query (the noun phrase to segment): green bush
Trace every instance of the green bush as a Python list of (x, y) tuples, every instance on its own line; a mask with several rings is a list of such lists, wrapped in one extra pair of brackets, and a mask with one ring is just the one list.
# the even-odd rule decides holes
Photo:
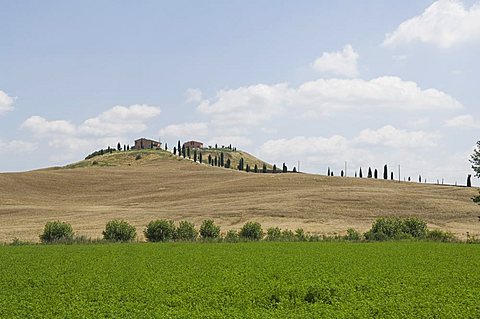
[(290, 230), (286, 229), (282, 231), (281, 239), (284, 241), (294, 241), (296, 237), (295, 238), (295, 234)]
[(200, 228), (200, 236), (204, 239), (214, 239), (219, 237), (220, 233), (220, 226), (215, 225), (214, 221), (212, 220), (204, 220)]
[(371, 229), (367, 232), (364, 235), (367, 240), (382, 241), (389, 240), (412, 239), (424, 239), (427, 235), (427, 227), (425, 222), (417, 218), (413, 217), (409, 218), (389, 217), (387, 218), (378, 218), (373, 224)]
[(228, 242), (238, 242), (239, 240), (239, 236), (237, 231), (233, 230), (229, 230), (226, 234), (225, 237), (225, 241)]
[(257, 222), (247, 222), (242, 228), (239, 233), (240, 237), (245, 239), (252, 240), (259, 240), (263, 238), (263, 231), (260, 224)]
[(106, 225), (105, 229), (102, 233), (105, 240), (121, 242), (125, 242), (134, 240), (136, 236), (136, 230), (134, 226), (123, 220), (114, 219), (114, 220), (109, 221)]
[(428, 240), (444, 242), (452, 242), (456, 240), (455, 236), (451, 232), (436, 229), (432, 230), (428, 230), (426, 237)]
[(71, 225), (65, 222), (55, 221), (47, 222), (44, 229), (43, 233), (39, 236), (42, 243), (46, 243), (63, 242), (70, 242), (73, 238), (73, 230)]
[(298, 228), (295, 232), (295, 239), (299, 241), (305, 241), (307, 240), (307, 236), (302, 228)]
[(194, 224), (187, 221), (181, 221), (178, 226), (176, 230), (175, 238), (179, 240), (188, 241), (195, 241), (198, 235), (198, 231), (195, 228)]
[(344, 237), (345, 240), (352, 241), (359, 241), (362, 239), (362, 235), (356, 230), (352, 228), (348, 228), (350, 229), (347, 229), (347, 233)]
[(272, 227), (267, 229), (267, 233), (266, 238), (267, 241), (276, 241), (281, 240), (282, 236), (281, 229), (277, 227)]
[(169, 220), (155, 220), (150, 222), (149, 223), (145, 231), (144, 230), (144, 234), (147, 240), (151, 242), (156, 242), (172, 240), (175, 236), (175, 226), (173, 221)]

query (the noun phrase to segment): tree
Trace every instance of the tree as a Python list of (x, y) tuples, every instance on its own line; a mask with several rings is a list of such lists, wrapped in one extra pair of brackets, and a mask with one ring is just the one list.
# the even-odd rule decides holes
[(327, 176), (331, 176), (331, 171), (329, 167), (328, 166), (327, 175)]
[(467, 187), (471, 187), (472, 186), (471, 181), (471, 176), (473, 175), (469, 174), (467, 178)]
[(245, 239), (257, 241), (262, 239), (263, 237), (263, 231), (261, 226), (260, 223), (256, 222), (247, 222), (241, 229), (239, 233), (239, 236)]
[(258, 168), (256, 163), (254, 166), (254, 173), (258, 173)]
[(208, 164), (210, 165), (212, 161), (212, 158), (210, 153), (208, 156)]
[(216, 225), (215, 224), (213, 220), (204, 220), (200, 228), (200, 236), (204, 239), (213, 239), (218, 237), (220, 233), (220, 227)]
[(197, 162), (197, 151), (195, 147), (194, 152), (194, 162)]
[(191, 158), (190, 153), (190, 147), (187, 147), (187, 155), (189, 159)]
[(144, 230), (144, 234), (147, 240), (151, 242), (157, 242), (166, 241), (174, 239), (176, 229), (173, 221), (167, 220), (161, 219), (163, 220), (156, 220), (149, 222), (145, 231)]
[(214, 166), (217, 166), (217, 156), (215, 156), (214, 161)]
[(173, 154), (176, 155), (176, 152), (177, 150), (175, 146), (173, 149)]
[(470, 162), (472, 164), (472, 168), (474, 171), (474, 176), (476, 177), (480, 177), (480, 140), (478, 141), (477, 142), (476, 147), (473, 154), (471, 155)]
[(199, 163), (203, 163), (203, 159), (201, 151), (199, 154)]
[(267, 167), (265, 163), (263, 163), (262, 170), (263, 173), (267, 173)]
[(44, 243), (65, 242), (72, 241), (74, 233), (72, 227), (69, 223), (57, 221), (47, 222), (44, 228), (43, 233), (39, 236), (41, 241)]
[(250, 167), (248, 163), (246, 166), (246, 172), (250, 172)]
[(378, 172), (376, 168), (374, 171), (374, 178), (377, 179), (378, 179)]
[(179, 153), (179, 157), (180, 155), (180, 150), (182, 149), (181, 146), (180, 140), (178, 140), (177, 149)]
[(341, 177), (344, 177), (344, 172), (345, 171), (341, 170)]
[(165, 151), (169, 150), (168, 149), (168, 146), (166, 142), (165, 144)]
[(391, 180), (394, 180), (394, 174), (395, 173), (391, 172)]
[(421, 175), (419, 175), (419, 183), (423, 182), (422, 181)]
[(293, 167), (293, 168), (292, 172), (295, 173), (297, 173), (297, 171), (296, 167)]
[(231, 160), (228, 158), (225, 164), (225, 168), (230, 168), (231, 166)]
[(224, 154), (222, 151), (220, 154), (220, 165), (218, 165), (223, 167), (224, 165)]
[(285, 163), (283, 163), (282, 171), (283, 173), (287, 173), (288, 169)]
[(102, 233), (105, 240), (124, 242), (134, 240), (136, 236), (136, 230), (134, 226), (123, 220), (114, 219), (114, 220), (109, 221), (106, 225), (105, 229)]
[(359, 177), (362, 178), (363, 178), (362, 168), (360, 167), (359, 173)]
[(383, 177), (386, 181), (388, 178), (388, 168), (386, 163), (384, 166)]
[(369, 166), (367, 178), (372, 178), (372, 171), (370, 167)]
[(218, 147), (217, 143), (216, 145), (215, 143), (215, 149), (219, 148)]
[(275, 163), (273, 166), (273, 173), (276, 173), (277, 168)]
[(244, 160), (242, 157), (239, 161), (238, 168), (238, 170), (243, 171), (244, 167)]
[(357, 172), (355, 170), (355, 178), (357, 178)]
[(184, 144), (182, 147), (182, 154), (183, 158), (186, 158), (186, 149)]
[(124, 145), (123, 148), (124, 151), (126, 151), (126, 145)]

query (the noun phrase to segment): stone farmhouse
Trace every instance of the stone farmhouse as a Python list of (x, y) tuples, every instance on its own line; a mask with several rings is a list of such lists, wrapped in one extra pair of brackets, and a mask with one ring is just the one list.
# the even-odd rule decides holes
[(144, 138), (140, 138), (136, 140), (135, 139), (135, 144), (134, 149), (138, 150), (145, 149), (160, 149), (161, 147), (161, 142), (156, 141)]
[(195, 148), (200, 149), (198, 148), (203, 148), (203, 144), (202, 142), (194, 141), (188, 141), (186, 142), (182, 145), (186, 147), (184, 148), (188, 148), (192, 149)]

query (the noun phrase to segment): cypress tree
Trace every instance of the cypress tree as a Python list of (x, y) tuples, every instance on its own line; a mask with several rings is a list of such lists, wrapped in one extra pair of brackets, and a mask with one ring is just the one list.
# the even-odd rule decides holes
[(267, 173), (267, 167), (265, 163), (263, 163), (262, 170), (263, 173)]
[(189, 159), (191, 158), (190, 155), (190, 147), (188, 147), (186, 148), (187, 152), (187, 155)]
[(166, 142), (165, 144), (165, 151), (169, 150), (168, 149), (168, 146)]
[(258, 168), (256, 163), (254, 166), (254, 173), (258, 173)]
[(393, 182), (394, 178), (394, 174), (392, 170), (391, 175), (391, 179)]
[(277, 170), (275, 163), (273, 166), (273, 173), (276, 173), (276, 168)]
[(229, 158), (228, 158), (225, 165), (225, 168), (230, 168), (231, 166), (231, 162)]
[(345, 171), (341, 170), (341, 177), (344, 177), (344, 172)]
[(374, 171), (374, 178), (377, 179), (378, 179), (378, 172), (376, 168)]
[(100, 155), (104, 155), (104, 150), (102, 148), (100, 151)]
[(421, 175), (419, 175), (419, 183), (423, 182), (422, 181)]
[(220, 166), (222, 166), (223, 168), (224, 164), (224, 154), (222, 151), (220, 154)]
[(182, 149), (181, 146), (180, 140), (178, 140), (177, 149), (179, 153), (179, 157), (180, 155), (180, 150)]
[(199, 163), (203, 163), (203, 159), (201, 151), (199, 154)]
[(194, 162), (197, 162), (197, 151), (195, 147), (194, 152)]
[(214, 161), (214, 166), (217, 166), (217, 156), (215, 156)]
[(210, 153), (208, 156), (208, 164), (210, 165), (212, 161), (212, 158)]
[(334, 176), (334, 172), (332, 171), (331, 170), (330, 176), (333, 177)]
[(331, 171), (329, 167), (328, 166), (327, 175), (327, 176), (331, 176)]
[(383, 176), (386, 181), (388, 178), (388, 171), (387, 164), (384, 165), (384, 169)]
[(295, 166), (292, 171), (293, 173), (297, 173), (297, 170)]
[(176, 155), (176, 152), (177, 150), (175, 146), (173, 149), (173, 154)]
[(355, 170), (355, 178), (357, 178), (357, 172)]
[(215, 143), (215, 149), (219, 148), (218, 147), (217, 143), (216, 145)]
[(130, 146), (128, 144), (127, 146), (127, 150), (130, 150)]
[(117, 145), (117, 150), (120, 151), (121, 151), (121, 145), (119, 141)]
[(359, 173), (359, 177), (362, 178), (363, 178), (362, 168), (360, 167)]
[(288, 169), (287, 168), (286, 164), (284, 163), (283, 162), (282, 172), (285, 173), (286, 173)]
[(250, 172), (250, 167), (248, 163), (246, 166), (246, 172)]
[(409, 178), (408, 176), (408, 182), (412, 181), (411, 180), (410, 176)]
[(182, 154), (183, 158), (186, 158), (186, 149), (184, 144), (182, 147)]
[(471, 175), (470, 173), (467, 177), (467, 187), (472, 187), (471, 180)]
[(372, 171), (370, 167), (369, 166), (367, 178), (372, 178)]

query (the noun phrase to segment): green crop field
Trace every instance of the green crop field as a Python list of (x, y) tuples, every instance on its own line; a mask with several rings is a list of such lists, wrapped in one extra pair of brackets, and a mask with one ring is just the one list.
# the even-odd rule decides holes
[(0, 247), (0, 317), (5, 318), (322, 318), (480, 318), (480, 245), (428, 243), (423, 242), (353, 243), (277, 243), (261, 242), (257, 243), (216, 244), (199, 243), (56, 245), (10, 246)]

